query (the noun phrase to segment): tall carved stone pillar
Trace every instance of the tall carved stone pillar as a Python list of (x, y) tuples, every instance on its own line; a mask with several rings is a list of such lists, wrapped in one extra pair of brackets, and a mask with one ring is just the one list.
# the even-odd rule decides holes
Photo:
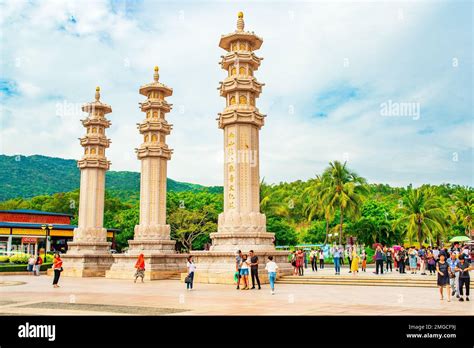
[[(264, 123), (265, 116), (260, 113), (255, 103), (262, 90), (263, 84), (258, 82), (254, 75), (263, 60), (253, 53), (261, 47), (263, 40), (252, 32), (244, 31), (243, 13), (239, 12), (236, 31), (221, 37), (219, 46), (228, 52), (221, 59), (220, 65), (226, 72), (227, 76), (220, 84), (220, 95), (225, 98), (226, 104), (223, 112), (219, 114), (218, 127), (224, 131), (224, 211), (218, 216), (218, 231), (211, 234), (212, 244), (209, 252), (192, 252), (198, 265), (195, 281), (213, 283), (232, 283), (235, 270), (235, 254), (238, 249), (247, 254), (249, 250), (254, 250), (260, 258), (260, 266), (264, 267), (266, 256), (272, 255), (283, 273), (291, 272), (286, 260), (287, 252), (276, 251), (273, 243), (275, 235), (266, 231), (266, 216), (260, 212), (259, 188), (260, 184), (259, 163), (259, 132)], [(262, 272), (265, 281), (266, 272)]]

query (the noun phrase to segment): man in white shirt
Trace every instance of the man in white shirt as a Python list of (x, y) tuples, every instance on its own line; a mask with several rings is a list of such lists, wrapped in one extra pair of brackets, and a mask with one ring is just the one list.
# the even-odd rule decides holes
[(271, 256), (268, 256), (268, 261), (265, 268), (267, 270), (269, 278), (269, 280), (271, 288), (271, 294), (274, 295), (274, 286), (276, 278), (277, 273), (276, 273), (278, 268), (277, 264), (273, 261), (273, 256), (269, 255)]

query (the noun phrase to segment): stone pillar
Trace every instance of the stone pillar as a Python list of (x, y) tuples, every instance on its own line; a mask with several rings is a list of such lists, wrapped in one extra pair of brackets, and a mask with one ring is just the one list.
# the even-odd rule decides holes
[(257, 57), (254, 52), (259, 49), (264, 41), (252, 32), (245, 32), (243, 15), (240, 11), (235, 32), (221, 37), (219, 46), (228, 52), (222, 58), (220, 65), (226, 71), (227, 76), (220, 84), (220, 95), (226, 99), (226, 106), (218, 119), (218, 127), (224, 131), (224, 212), (219, 215), (218, 224), (218, 232), (211, 235), (213, 243), (211, 250), (216, 251), (234, 251), (238, 249), (274, 250), (273, 241), (274, 235), (266, 232), (266, 217), (260, 211), (259, 187), (260, 183), (259, 168), (259, 132), (264, 123), (264, 116), (259, 111), (256, 105), (256, 101), (262, 90), (263, 84), (258, 82), (254, 75), (260, 65), (262, 58)]
[(100, 101), (100, 88), (96, 87), (95, 100), (82, 106), (82, 110), (88, 114), (87, 118), (81, 121), (86, 130), (86, 135), (79, 140), (84, 149), (84, 156), (77, 162), (81, 172), (78, 227), (74, 229), (73, 241), (68, 243), (68, 251), (64, 259), (64, 276), (104, 276), (106, 269), (110, 267), (112, 259), (109, 253), (110, 244), (107, 240), (107, 231), (103, 226), (105, 187), (105, 173), (109, 168), (110, 164), (105, 155), (105, 149), (109, 147), (111, 141), (105, 136), (105, 131), (112, 123), (104, 116), (112, 111), (111, 107)]
[(278, 264), (282, 273), (292, 272), (286, 260), (288, 253), (274, 250), (274, 234), (266, 231), (266, 216), (260, 212), (259, 188), (260, 184), (259, 163), (259, 131), (263, 127), (265, 115), (261, 114), (256, 105), (256, 100), (260, 94), (264, 85), (255, 79), (254, 72), (258, 69), (263, 58), (257, 57), (254, 52), (261, 47), (263, 40), (252, 32), (244, 31), (243, 12), (238, 13), (237, 28), (233, 33), (221, 36), (219, 46), (228, 52), (221, 59), (220, 65), (228, 75), (220, 84), (220, 95), (226, 99), (226, 106), (218, 118), (218, 127), (224, 131), (224, 211), (218, 216), (218, 232), (211, 233), (212, 245), (209, 251), (197, 251), (192, 253), (198, 266), (196, 274), (196, 281), (214, 283), (233, 283), (233, 275), (235, 271), (235, 254), (238, 249), (247, 254), (250, 249), (255, 251), (260, 260), (262, 278), (266, 279), (266, 274), (263, 270), (268, 255), (272, 255)]
[(137, 254), (146, 250), (157, 252), (167, 253), (175, 251), (175, 241), (170, 239), (170, 226), (166, 224), (166, 197), (167, 161), (171, 159), (172, 151), (166, 143), (166, 136), (170, 134), (172, 127), (166, 120), (165, 116), (173, 106), (164, 99), (172, 95), (172, 89), (159, 82), (158, 67), (155, 67), (154, 82), (142, 86), (138, 92), (148, 98), (139, 106), (146, 115), (145, 119), (137, 126), (143, 137), (143, 142), (136, 151), (138, 159), (141, 160), (140, 205), (140, 214), (139, 225), (135, 226), (134, 240), (129, 241), (130, 253)]
[(141, 164), (140, 199), (140, 209), (139, 224), (134, 227), (134, 240), (129, 240), (129, 249), (128, 254), (114, 255), (114, 263), (105, 276), (109, 278), (132, 278), (136, 257), (142, 252), (145, 257), (145, 279), (164, 279), (176, 276), (181, 272), (186, 270), (186, 255), (175, 253), (175, 241), (170, 239), (170, 227), (166, 222), (166, 197), (167, 161), (171, 159), (172, 151), (166, 143), (166, 136), (170, 134), (172, 127), (166, 120), (165, 116), (173, 106), (164, 99), (172, 95), (172, 89), (159, 82), (158, 66), (154, 68), (154, 82), (141, 86), (139, 92), (147, 98), (140, 106), (141, 110), (145, 113), (145, 119), (137, 125), (140, 133), (143, 137), (143, 142), (136, 151)]

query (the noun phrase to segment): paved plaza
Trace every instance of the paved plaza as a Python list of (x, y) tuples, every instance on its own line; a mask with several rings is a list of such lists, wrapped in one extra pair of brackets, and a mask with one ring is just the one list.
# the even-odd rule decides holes
[(0, 276), (0, 315), (471, 315), (474, 311), (473, 302), (459, 302), (455, 299), (450, 302), (440, 300), (437, 288), (328, 285), (294, 284), (276, 284), (276, 295), (271, 295), (268, 284), (260, 290), (237, 291), (232, 285), (208, 284), (195, 284), (195, 289), (189, 292), (185, 290), (185, 284), (177, 280), (160, 280), (134, 284), (132, 280), (96, 278), (82, 278), (62, 277), (60, 283), (61, 287), (55, 290), (51, 285), (52, 278), (46, 275), (38, 276)]

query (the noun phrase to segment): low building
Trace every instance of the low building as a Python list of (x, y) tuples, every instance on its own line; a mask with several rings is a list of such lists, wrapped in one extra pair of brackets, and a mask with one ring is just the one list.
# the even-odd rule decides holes
[[(72, 215), (61, 213), (55, 213), (33, 210), (0, 210), (0, 255), (20, 252), (35, 254), (46, 247), (46, 251), (66, 251), (68, 241), (73, 241), (73, 231), (77, 226), (71, 224)], [(112, 242), (112, 248), (115, 248), (115, 235), (118, 230), (114, 229), (107, 229), (107, 237), (108, 241)]]

